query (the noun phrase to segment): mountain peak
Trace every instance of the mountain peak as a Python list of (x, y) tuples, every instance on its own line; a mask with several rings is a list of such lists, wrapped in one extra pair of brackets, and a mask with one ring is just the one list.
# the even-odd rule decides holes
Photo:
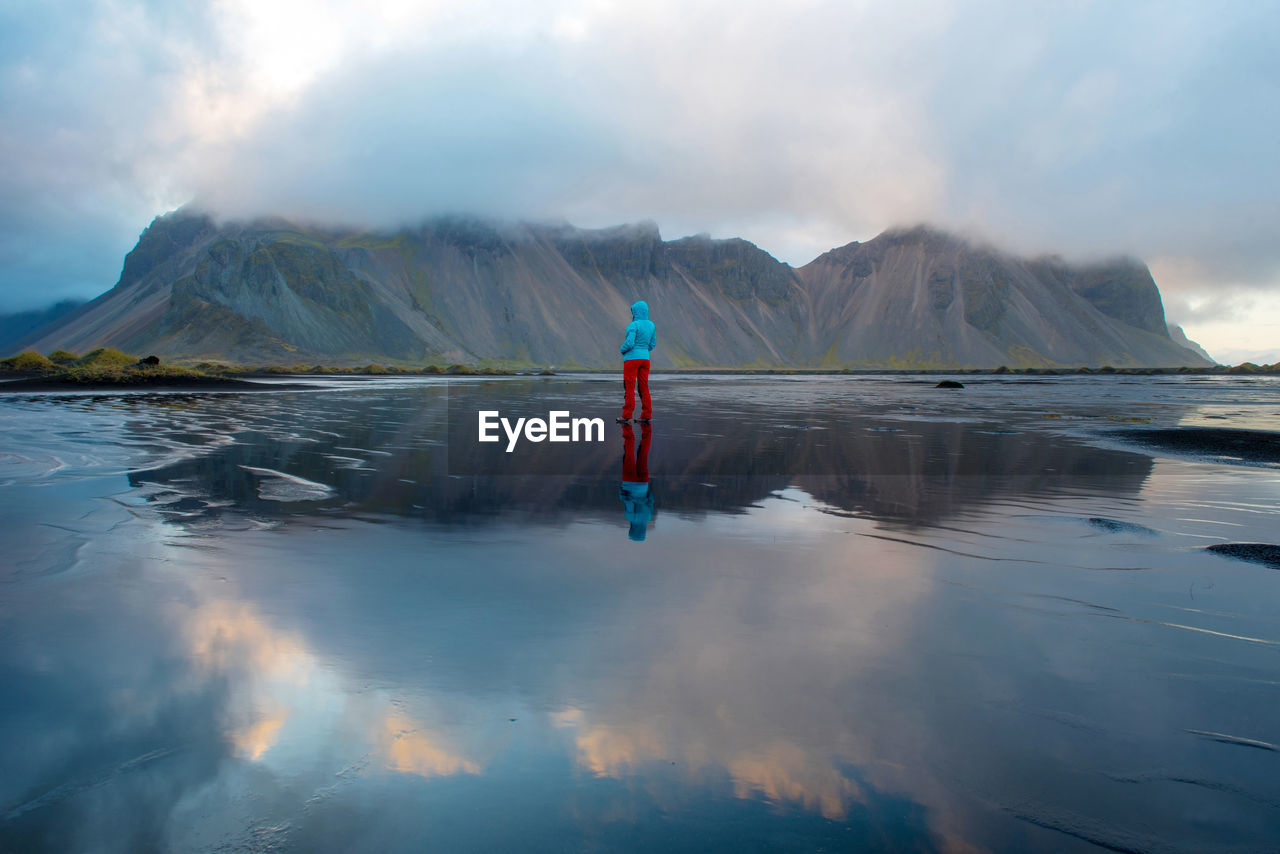
[(909, 226), (900, 226), (887, 229), (875, 238), (892, 242), (909, 243), (946, 243), (964, 245), (968, 245), (969, 241), (953, 232), (924, 223), (919, 223)]
[(657, 367), (838, 367), (1153, 366), (1195, 364), (1199, 357), (1168, 339), (1158, 292), (1145, 266), (1132, 260), (1073, 268), (1057, 260), (1030, 262), (926, 224), (892, 229), (867, 242), (839, 246), (797, 271), (747, 240), (696, 234), (665, 242), (653, 220), (585, 230), (565, 223), (512, 222), (461, 215), (434, 217), (413, 228), (381, 232), (298, 224), (275, 218), (218, 225), (206, 214), (184, 209), (153, 220), (127, 257), (118, 285), (34, 341), (36, 348), (81, 351), (104, 345), (168, 357), (226, 358), (247, 362), (473, 362), (483, 360), (596, 367), (617, 365), (617, 336), (629, 317), (628, 306), (639, 298), (651, 303), (665, 343), (654, 355)]
[(1174, 324), (1168, 324), (1168, 330), (1169, 336), (1173, 342), (1182, 347), (1211, 362), (1217, 361), (1200, 345), (1187, 336), (1181, 326)]

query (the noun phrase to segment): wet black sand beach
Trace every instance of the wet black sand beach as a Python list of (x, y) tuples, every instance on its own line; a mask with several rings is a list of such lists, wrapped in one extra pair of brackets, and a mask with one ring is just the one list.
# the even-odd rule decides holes
[[(20, 851), (599, 851), (1269, 851), (1279, 835), (1280, 576), (1270, 561), (1280, 528), (1280, 464), (1273, 458), (1280, 389), (1270, 378), (963, 377), (966, 389), (934, 389), (938, 377), (679, 377), (655, 377), (655, 424), (628, 437), (615, 425), (616, 377), (321, 381), (269, 394), (11, 394), (0, 399), (0, 550), (6, 555), (0, 580), (0, 849)], [(472, 441), (478, 408), (532, 416), (559, 409), (608, 419), (603, 443), (526, 446), (513, 455)], [(651, 504), (623, 497), (644, 463)]]

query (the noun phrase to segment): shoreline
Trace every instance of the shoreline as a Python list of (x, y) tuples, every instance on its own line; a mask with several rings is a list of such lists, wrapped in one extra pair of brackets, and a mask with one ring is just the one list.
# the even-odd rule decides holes
[(143, 391), (184, 392), (219, 391), (242, 391), (246, 392), (307, 390), (315, 387), (297, 383), (262, 383), (249, 380), (220, 377), (196, 378), (191, 377), (177, 378), (170, 381), (163, 377), (149, 378), (126, 382), (82, 382), (38, 376), (32, 376), (11, 380), (0, 380), (0, 393), (47, 392), (81, 391), (86, 392), (120, 392)]
[[(606, 376), (620, 373), (620, 369), (584, 369), (512, 371), (482, 370), (467, 372), (425, 372), (415, 369), (388, 369), (384, 372), (347, 371), (297, 372), (258, 370), (199, 376), (136, 375), (122, 381), (84, 381), (36, 372), (9, 372), (9, 378), (0, 373), (0, 393), (76, 391), (119, 392), (146, 390), (184, 392), (215, 391), (282, 391), (315, 390), (312, 384), (261, 381), (295, 377), (319, 380), (355, 380), (427, 378), (468, 380), (517, 377), (529, 378)], [(1280, 376), (1280, 370), (1238, 371), (1231, 369), (1138, 369), (936, 369), (688, 369), (656, 369), (651, 376), (786, 377), (791, 376), (902, 377), (963, 377), (976, 379), (990, 377), (1078, 377), (1137, 376), (1148, 377)]]

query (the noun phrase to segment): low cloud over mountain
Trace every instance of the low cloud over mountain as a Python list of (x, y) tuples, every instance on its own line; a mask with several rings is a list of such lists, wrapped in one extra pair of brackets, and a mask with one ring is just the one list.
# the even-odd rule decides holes
[(1145, 265), (1131, 259), (1080, 267), (1055, 258), (1028, 260), (925, 227), (887, 232), (868, 242), (847, 244), (796, 270), (748, 241), (695, 236), (665, 242), (652, 222), (589, 231), (566, 225), (497, 222), (471, 218), (435, 218), (416, 228), (385, 232), (309, 227), (274, 218), (221, 225), (204, 214), (180, 211), (156, 219), (127, 257), (118, 284), (28, 345), (81, 351), (103, 345), (164, 356), (281, 363), (375, 360), (473, 362), (485, 360), (605, 368), (618, 364), (617, 341), (634, 299), (649, 300), (660, 333), (655, 365), (681, 367), (840, 367), (1161, 366), (1206, 364), (1208, 360), (1170, 339), (1158, 290)]

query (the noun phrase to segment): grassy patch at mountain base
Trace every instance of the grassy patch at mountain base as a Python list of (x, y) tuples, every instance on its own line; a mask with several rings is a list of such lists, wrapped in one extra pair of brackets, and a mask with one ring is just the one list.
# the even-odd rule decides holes
[(41, 354), (34, 351), (24, 351), (13, 356), (0, 360), (0, 370), (15, 372), (41, 372), (54, 368), (54, 363)]
[(192, 368), (169, 364), (151, 365), (131, 364), (124, 366), (85, 365), (47, 372), (42, 376), (45, 380), (73, 385), (158, 385), (170, 382), (182, 382), (221, 379), (215, 375)]
[(6, 391), (21, 388), (167, 386), (186, 386), (237, 382), (220, 374), (180, 365), (160, 363), (156, 357), (140, 360), (112, 348), (99, 348), (82, 357), (64, 350), (54, 351), (51, 359), (31, 350), (0, 361), (0, 367), (7, 372), (23, 374), (25, 378), (4, 384)]
[(139, 361), (137, 357), (122, 352), (110, 347), (100, 347), (79, 358), (74, 364), (77, 367), (88, 369), (122, 369), (135, 364)]

